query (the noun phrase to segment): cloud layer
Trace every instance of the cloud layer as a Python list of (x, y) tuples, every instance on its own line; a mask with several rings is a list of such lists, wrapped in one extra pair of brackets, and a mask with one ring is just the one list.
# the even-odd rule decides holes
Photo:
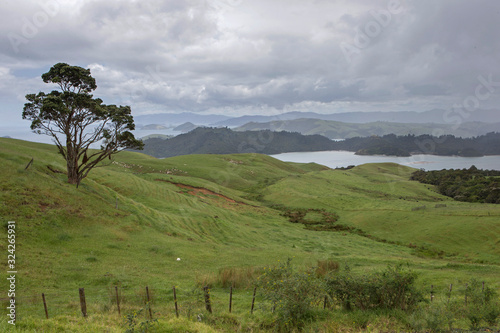
[(188, 111), (231, 114), (273, 114), (294, 110), (334, 113), (343, 111), (398, 110), (424, 111), (435, 108), (450, 109), (475, 95), (481, 77), (490, 80), (488, 98), (478, 99), (480, 108), (496, 108), (500, 100), (500, 39), (496, 36), (500, 28), (500, 2), (493, 0), (425, 0), (339, 1), (321, 0), (153, 0), (147, 1), (125, 0), (28, 0), (24, 1), (2, 1), (0, 31), (3, 41), (0, 47), (0, 120), (9, 121), (20, 116), (25, 94), (50, 89), (40, 78), (54, 63), (64, 62), (89, 68), (99, 84), (95, 94), (107, 103), (130, 104), (135, 114)]

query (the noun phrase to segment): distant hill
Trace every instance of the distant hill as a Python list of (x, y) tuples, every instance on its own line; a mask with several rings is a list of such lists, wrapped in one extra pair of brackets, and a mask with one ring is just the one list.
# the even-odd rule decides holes
[(355, 123), (388, 122), (399, 123), (415, 123), (422, 124), (429, 123), (455, 125), (460, 122), (460, 127), (465, 121), (472, 122), (482, 122), (489, 123), (498, 122), (498, 116), (499, 110), (476, 110), (472, 113), (467, 114), (468, 118), (464, 119), (463, 116), (455, 112), (438, 109), (422, 112), (408, 111), (386, 112), (379, 111), (371, 112), (352, 112), (325, 114), (320, 114), (313, 112), (289, 112), (278, 115), (263, 116), (247, 116), (239, 117), (217, 122), (212, 124), (214, 126), (226, 126), (233, 127), (242, 126), (249, 122), (258, 122), (262, 123), (274, 121), (282, 121), (299, 119), (304, 118)]
[(221, 115), (204, 114), (200, 114), (188, 112), (182, 113), (163, 113), (143, 115), (134, 116), (134, 120), (137, 125), (160, 124), (172, 127), (180, 125), (189, 122), (200, 125), (208, 125), (226, 120), (233, 118), (232, 117)]
[(141, 130), (163, 130), (168, 128), (164, 126), (159, 124), (149, 124), (147, 125), (140, 125), (136, 127)]
[(203, 128), (199, 127), (188, 133), (179, 135), (170, 139), (166, 140), (155, 138), (144, 140), (145, 146), (143, 152), (152, 156), (161, 158), (181, 155), (196, 154), (215, 154), (248, 153), (276, 154), (286, 152), (334, 150), (334, 142), (325, 137), (318, 135), (306, 136), (298, 133), (282, 132), (273, 132), (268, 130), (260, 131), (235, 132), (227, 128)]
[[(441, 124), (451, 126), (461, 125), (458, 128), (463, 128), (466, 120), (467, 122), (498, 123), (498, 116), (499, 110), (475, 110), (473, 113), (467, 114), (467, 118), (453, 111), (435, 109), (429, 111), (421, 112), (409, 111), (387, 112), (378, 111), (374, 112), (349, 112), (325, 114), (321, 114), (313, 112), (302, 112), (296, 111), (288, 112), (276, 115), (247, 115), (239, 117), (234, 117), (223, 115), (205, 114), (201, 114), (189, 112), (177, 113), (162, 113), (133, 116), (137, 127), (153, 125), (160, 125), (171, 128), (189, 122), (200, 126), (223, 127), (230, 127), (232, 128), (242, 126), (251, 122), (256, 123), (281, 122), (307, 118), (312, 119), (360, 124), (379, 122), (383, 122), (413, 124)], [(446, 132), (446, 134), (463, 135), (460, 133), (452, 133)], [(477, 135), (484, 134), (479, 132)]]
[(186, 122), (186, 123), (180, 125), (172, 129), (175, 131), (177, 131), (185, 133), (191, 131), (197, 127), (199, 127), (198, 126), (190, 122)]
[(350, 138), (342, 141), (333, 141), (323, 136), (317, 135), (303, 135), (299, 133), (285, 132), (273, 132), (268, 130), (239, 132), (226, 128), (203, 128), (199, 127), (192, 131), (166, 140), (161, 138), (151, 138), (144, 140), (145, 146), (143, 152), (152, 156), (161, 158), (181, 155), (198, 154), (260, 153), (265, 154), (276, 154), (288, 152), (302, 152), (336, 150), (352, 151), (362, 155), (380, 155), (409, 156), (413, 154), (429, 154), (450, 156), (454, 155), (468, 157), (488, 155), (500, 155), (500, 133), (490, 133), (472, 138), (461, 138), (450, 135), (440, 136), (422, 135), (418, 136), (412, 135), (399, 136), (392, 134), (381, 136), (359, 137)]
[(348, 123), (335, 121), (307, 118), (301, 119), (272, 121), (264, 123), (251, 122), (234, 129), (238, 131), (257, 130), (267, 130), (298, 132), (305, 135), (312, 135), (317, 134), (325, 136), (331, 139), (343, 139), (357, 137), (366, 137), (374, 135), (380, 136), (389, 134), (402, 135), (422, 135), (426, 134), (435, 135), (438, 133), (442, 135), (447, 135), (449, 134), (460, 137), (472, 137), (486, 134), (490, 132), (500, 132), (500, 123), (467, 122), (462, 124), (457, 128), (451, 124), (419, 123), (397, 123), (380, 121), (367, 123)]

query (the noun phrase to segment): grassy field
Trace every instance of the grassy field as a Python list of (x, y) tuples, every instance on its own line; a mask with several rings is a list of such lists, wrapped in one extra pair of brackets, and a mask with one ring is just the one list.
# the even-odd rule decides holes
[[(180, 156), (161, 160), (137, 153), (123, 152), (107, 165), (95, 169), (78, 188), (66, 183), (65, 164), (53, 146), (0, 138), (0, 212), (2, 227), (0, 248), (4, 254), (3, 271), (7, 272), (7, 221), (16, 221), (16, 270), (17, 331), (123, 332), (126, 328), (124, 314), (140, 310), (146, 286), (151, 290), (153, 312), (159, 321), (156, 332), (260, 331), (273, 326), (261, 324), (273, 321), (270, 314), (257, 307), (254, 316), (249, 314), (253, 288), (251, 280), (268, 267), (291, 258), (297, 270), (315, 266), (319, 260), (333, 260), (359, 273), (383, 268), (390, 264), (407, 263), (419, 274), (418, 285), (427, 291), (434, 284), (437, 298), (444, 299), (449, 284), (454, 284), (459, 298), (460, 290), (472, 276), (498, 290), (500, 267), (500, 205), (459, 203), (439, 194), (430, 186), (407, 180), (413, 169), (393, 164), (370, 164), (347, 170), (332, 170), (316, 164), (285, 163), (264, 155), (253, 154)], [(339, 215), (338, 223), (358, 230), (335, 232), (306, 230), (303, 225), (289, 222), (278, 206), (294, 209), (321, 209)], [(338, 311), (319, 314), (319, 319), (305, 327), (313, 331), (343, 330), (347, 332), (364, 330), (352, 322), (353, 315)], [(214, 282), (233, 270), (243, 284), (235, 289), (233, 314), (227, 314), (228, 288)], [(200, 323), (196, 317), (200, 313), (200, 287), (212, 283), (214, 315), (204, 314)], [(391, 316), (383, 314), (369, 318), (373, 332), (388, 326), (396, 330), (405, 330), (405, 326)], [(81, 317), (77, 290), (83, 286), (86, 292), (89, 318)], [(173, 309), (173, 285), (177, 288), (182, 317), (176, 319)], [(118, 286), (123, 304), (120, 316), (114, 303), (114, 286)], [(46, 296), (51, 318), (46, 321), (41, 298), (43, 292)], [(2, 314), (1, 331), (11, 328)], [(1, 279), (0, 289), (9, 290), (7, 279)], [(1, 306), (5, 309), (9, 301), (3, 293)]]

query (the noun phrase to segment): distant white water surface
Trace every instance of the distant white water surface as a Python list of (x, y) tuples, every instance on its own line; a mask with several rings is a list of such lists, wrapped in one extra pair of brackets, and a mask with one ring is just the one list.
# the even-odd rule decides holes
[(340, 167), (355, 166), (368, 163), (380, 163), (391, 162), (419, 169), (430, 170), (453, 169), (458, 169), (469, 168), (473, 165), (479, 169), (500, 170), (500, 155), (476, 157), (442, 156), (421, 154), (408, 157), (402, 157), (375, 155), (376, 156), (355, 155), (354, 152), (342, 151), (320, 151), (318, 152), (298, 152), (277, 154), (271, 156), (280, 160), (289, 162), (306, 163), (314, 162), (332, 168)]

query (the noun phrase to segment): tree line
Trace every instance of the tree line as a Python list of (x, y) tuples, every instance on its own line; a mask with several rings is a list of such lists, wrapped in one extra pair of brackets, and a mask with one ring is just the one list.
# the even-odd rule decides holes
[(500, 204), (500, 171), (490, 170), (480, 170), (473, 166), (471, 168), (458, 170), (453, 169), (447, 170), (440, 170), (430, 171), (418, 170), (412, 174), (411, 179), (419, 181), (426, 184), (436, 185), (440, 193), (453, 198), (459, 201), (487, 203), (493, 203)]
[(348, 139), (335, 143), (336, 149), (342, 150), (353, 151), (363, 155), (373, 155), (377, 154), (401, 156), (408, 156), (421, 153), (447, 156), (454, 156), (472, 157), (488, 155), (496, 155), (500, 154), (500, 133), (492, 132), (485, 135), (469, 138), (456, 137), (452, 135), (435, 136), (429, 135), (409, 135), (399, 136), (392, 134), (381, 136), (357, 137)]

